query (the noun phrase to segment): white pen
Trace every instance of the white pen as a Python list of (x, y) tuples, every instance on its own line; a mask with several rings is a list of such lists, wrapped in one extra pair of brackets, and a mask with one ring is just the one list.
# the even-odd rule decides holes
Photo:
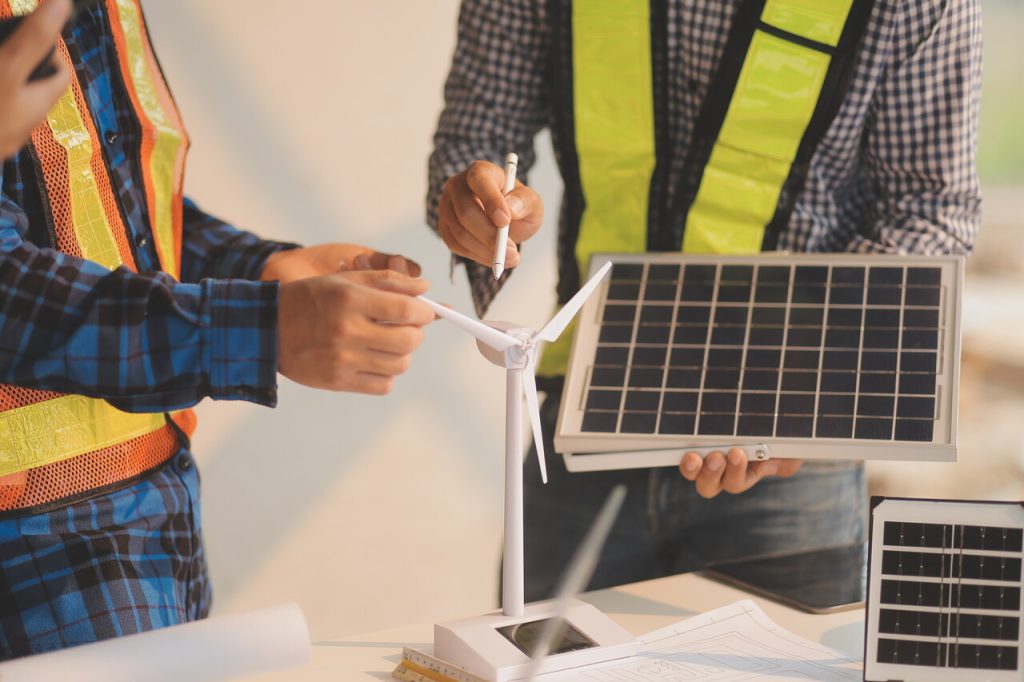
[[(498, 229), (493, 262), (493, 272), (495, 279), (500, 278), (505, 268), (506, 247), (509, 233), (509, 223)], [(503, 195), (507, 195), (515, 188), (518, 158), (515, 153), (509, 153), (505, 160), (505, 179), (502, 191)]]

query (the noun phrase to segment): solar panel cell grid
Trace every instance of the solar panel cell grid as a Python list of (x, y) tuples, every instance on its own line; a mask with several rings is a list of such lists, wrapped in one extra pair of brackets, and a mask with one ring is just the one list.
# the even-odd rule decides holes
[(663, 434), (703, 436), (745, 436), (792, 441), (815, 439), (928, 444), (938, 441), (937, 423), (947, 416), (941, 374), (949, 321), (943, 307), (949, 284), (944, 278), (949, 266), (936, 267), (883, 257), (876, 262), (858, 258), (797, 257), (781, 262), (756, 257), (684, 258), (625, 256), (615, 263), (596, 312), (583, 383), (574, 430), (580, 434)]

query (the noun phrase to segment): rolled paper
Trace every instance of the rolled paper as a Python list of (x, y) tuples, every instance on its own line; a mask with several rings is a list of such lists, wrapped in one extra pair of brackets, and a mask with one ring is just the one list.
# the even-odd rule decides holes
[(0, 665), (0, 680), (7, 682), (73, 681), (78, 682), (177, 682), (188, 680), (193, 682), (223, 680), (302, 666), (309, 662), (311, 649), (309, 631), (298, 604), (289, 603), (251, 612), (222, 616), (13, 660)]

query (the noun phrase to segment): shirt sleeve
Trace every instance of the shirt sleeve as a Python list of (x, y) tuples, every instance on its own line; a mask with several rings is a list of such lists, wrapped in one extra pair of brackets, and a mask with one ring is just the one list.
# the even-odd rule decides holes
[[(429, 176), (426, 212), (428, 225), (438, 231), (438, 205), (446, 180), (464, 170), (475, 160), (482, 159), (501, 165), (507, 152), (519, 154), (519, 179), (526, 183), (529, 169), (535, 161), (534, 136), (547, 124), (548, 102), (545, 88), (549, 38), (542, 0), (510, 0), (496, 4), (485, 0), (464, 0), (459, 14), (456, 49), (444, 89), (445, 103), (434, 137), (434, 148), (429, 160)], [(460, 259), (465, 263), (477, 312), (482, 315), (508, 276), (495, 283), (490, 268)]]
[(19, 386), (104, 398), (120, 409), (133, 412), (155, 412), (189, 407), (207, 396), (217, 399), (240, 399), (271, 406), (276, 403), (277, 319), (278, 283), (208, 278), (198, 283), (180, 283), (165, 273), (137, 274), (122, 266), (111, 271), (93, 262), (37, 246), (23, 239), (29, 228), (27, 215), (5, 195), (0, 194), (0, 382)]
[(929, 254), (970, 253), (981, 218), (981, 195), (976, 166), (977, 135), (981, 84), (982, 42), (979, 0), (947, 0), (939, 2), (919, 1), (905, 2), (895, 28), (891, 67), (879, 87), (869, 111), (864, 152), (867, 177), (875, 197), (873, 218), (849, 244), (849, 251)]
[(205, 278), (258, 280), (269, 255), (282, 250), (297, 248), (297, 244), (265, 240), (251, 233), (239, 229), (203, 211), (191, 200), (185, 197), (183, 208), (181, 282), (199, 283)]

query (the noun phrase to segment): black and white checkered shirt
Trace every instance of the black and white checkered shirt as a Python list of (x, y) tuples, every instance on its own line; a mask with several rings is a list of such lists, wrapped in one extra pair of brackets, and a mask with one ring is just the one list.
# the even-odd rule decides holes
[[(975, 163), (981, 80), (981, 16), (979, 0), (877, 0), (845, 101), (813, 156), (807, 181), (777, 247), (782, 250), (820, 252), (966, 253), (971, 250), (980, 220), (980, 192)], [(533, 137), (551, 123), (548, 70), (551, 30), (544, 0), (464, 0), (459, 18), (458, 43), (445, 89), (446, 104), (439, 121), (429, 165), (428, 222), (436, 231), (438, 203), (445, 179), (464, 170), (476, 158), (499, 163), (507, 151), (519, 152), (521, 178), (535, 159)], [(670, 137), (681, 159), (722, 53), (738, 0), (670, 0), (668, 13)], [(477, 312), (482, 315), (498, 290), (488, 267), (468, 265)], [(668, 190), (678, 185), (678, 169), (674, 167)]]

